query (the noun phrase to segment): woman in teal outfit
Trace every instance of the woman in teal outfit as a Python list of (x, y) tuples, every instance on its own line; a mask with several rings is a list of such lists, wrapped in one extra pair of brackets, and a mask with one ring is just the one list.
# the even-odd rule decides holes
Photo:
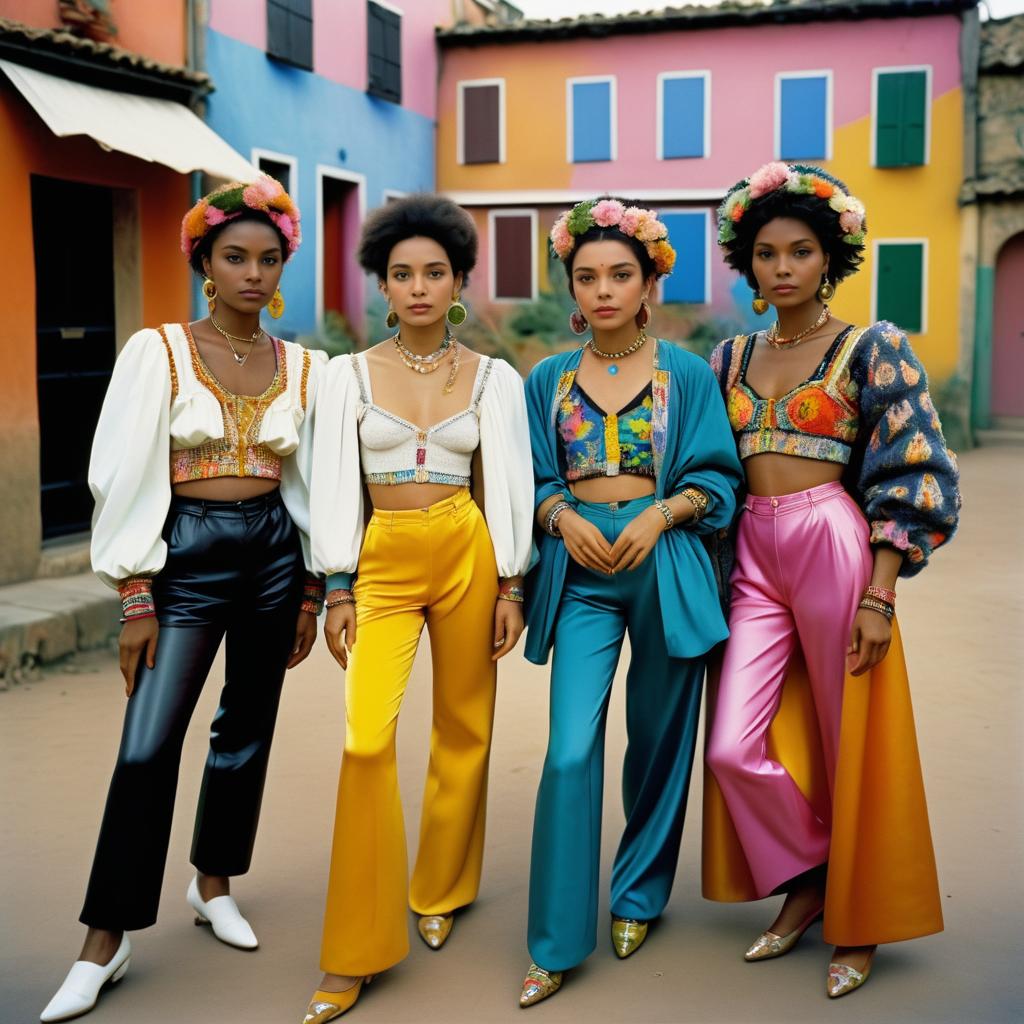
[(620, 958), (635, 952), (670, 895), (681, 839), (707, 651), (727, 636), (713, 570), (700, 537), (731, 522), (741, 471), (714, 377), (705, 361), (667, 342), (647, 339), (648, 299), (657, 278), (671, 271), (675, 256), (656, 214), (611, 198), (582, 202), (558, 219), (551, 233), (552, 249), (564, 261), (577, 308), (570, 320), (574, 332), (591, 334), (579, 349), (545, 359), (533, 371), (526, 385), (536, 489), (539, 560), (528, 581), (526, 657), (542, 665), (554, 647), (550, 697), (550, 737), (536, 807), (530, 887), (528, 942), (532, 960), (519, 1003), (527, 1007), (558, 991), (564, 971), (579, 964), (596, 946), (605, 721), (611, 687), (624, 635), (629, 632), (631, 656), (626, 685), (628, 746), (622, 775), (626, 825), (612, 872), (612, 944)]

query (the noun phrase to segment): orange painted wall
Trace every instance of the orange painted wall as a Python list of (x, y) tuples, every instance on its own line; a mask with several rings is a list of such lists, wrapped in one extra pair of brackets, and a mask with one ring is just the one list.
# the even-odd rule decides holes
[[(186, 0), (111, 0), (110, 7), (112, 19), (118, 30), (112, 41), (117, 46), (167, 64), (182, 65), (186, 62)], [(57, 28), (61, 26), (57, 0), (0, 0), (0, 16), (38, 28)]]

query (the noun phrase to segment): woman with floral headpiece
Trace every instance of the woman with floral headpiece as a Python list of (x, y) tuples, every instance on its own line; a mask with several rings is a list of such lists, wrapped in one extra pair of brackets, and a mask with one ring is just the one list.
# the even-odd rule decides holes
[(672, 271), (676, 254), (656, 213), (616, 199), (582, 202), (559, 217), (551, 233), (552, 248), (566, 266), (569, 290), (578, 305), (569, 321), (574, 334), (590, 334), (582, 346), (542, 361), (527, 380), (539, 561), (529, 580), (526, 657), (542, 665), (554, 649), (550, 694), (550, 737), (536, 806), (530, 886), (528, 944), (532, 959), (519, 1004), (529, 1007), (559, 990), (564, 972), (582, 962), (596, 944), (605, 725), (610, 694), (624, 636), (628, 631), (631, 651), (626, 687), (628, 745), (622, 783), (626, 824), (612, 874), (611, 941), (620, 959), (636, 952), (669, 899), (680, 845), (707, 652), (727, 635), (712, 569), (701, 538), (731, 522), (741, 472), (713, 375), (698, 356), (646, 334), (655, 280)]
[(229, 878), (249, 869), (284, 671), (305, 659), (315, 640), (325, 584), (312, 573), (308, 539), (312, 409), (319, 372), (327, 358), (271, 336), (260, 323), (262, 309), (278, 318), (284, 305), (279, 285), (284, 265), (300, 243), (300, 212), (278, 182), (262, 175), (256, 182), (225, 185), (199, 201), (183, 219), (181, 245), (193, 271), (203, 279), (210, 316), (197, 321), (141, 330), (129, 339), (117, 360), (97, 427), (88, 476), (95, 506), (91, 551), (94, 571), (122, 595), (121, 668), (129, 701), (81, 919), (88, 929), (82, 952), (40, 1020), (62, 1021), (92, 1009), (103, 986), (123, 978), (132, 954), (127, 932), (156, 922), (184, 734), (219, 647), (226, 636), (225, 683), (212, 727), (190, 858), (197, 871), (185, 896), (199, 923), (210, 923), (217, 938), (235, 948), (254, 949), (258, 940), (229, 893)]
[(862, 263), (865, 209), (840, 181), (818, 168), (774, 162), (732, 187), (719, 211), (719, 240), (728, 264), (748, 279), (758, 314), (773, 306), (777, 318), (768, 330), (722, 342), (711, 355), (744, 467), (748, 494), (738, 523), (727, 642), (717, 685), (709, 691), (704, 869), (705, 895), (718, 900), (746, 900), (787, 894), (775, 920), (744, 954), (749, 962), (787, 954), (814, 921), (823, 917), (825, 939), (836, 946), (827, 973), (827, 994), (835, 999), (866, 981), (877, 944), (940, 931), (942, 919), (904, 660), (894, 614), (897, 576), (914, 576), (956, 529), (960, 502), (955, 459), (946, 447), (923, 369), (903, 331), (888, 321), (857, 329), (833, 316), (828, 305), (837, 285)]

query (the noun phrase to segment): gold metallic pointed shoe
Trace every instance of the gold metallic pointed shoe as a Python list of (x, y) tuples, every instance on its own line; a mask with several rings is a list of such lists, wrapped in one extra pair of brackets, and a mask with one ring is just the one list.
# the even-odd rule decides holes
[(827, 978), (827, 993), (830, 998), (838, 998), (853, 991), (863, 985), (869, 977), (874, 956), (874, 951), (869, 956), (863, 973), (848, 965), (836, 962), (830, 963)]
[(769, 931), (763, 932), (744, 954), (744, 959), (749, 962), (765, 960), (781, 956), (791, 951), (808, 928), (812, 924), (823, 916), (823, 908), (819, 908), (806, 918), (803, 922), (790, 932), (781, 936)]
[(535, 964), (531, 963), (523, 987), (519, 1002), (520, 1008), (526, 1008), (547, 998), (555, 993), (561, 987), (563, 976), (562, 972), (549, 972)]
[(443, 915), (435, 915), (421, 916), (418, 921), (418, 932), (425, 943), (433, 950), (439, 950), (444, 944), (452, 931), (454, 920), (454, 914), (447, 914)]
[(646, 939), (648, 932), (648, 922), (634, 919), (621, 918), (612, 916), (611, 937), (613, 947), (617, 956), (621, 959), (625, 959), (637, 951)]
[(364, 984), (368, 984), (372, 976), (359, 979), (350, 989), (339, 992), (329, 992), (321, 990), (316, 990), (308, 1006), (302, 1024), (324, 1024), (339, 1017), (353, 1007), (358, 999)]

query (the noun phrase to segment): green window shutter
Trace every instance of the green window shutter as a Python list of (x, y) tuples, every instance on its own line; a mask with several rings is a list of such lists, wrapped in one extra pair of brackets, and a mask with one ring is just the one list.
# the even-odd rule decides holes
[(920, 243), (902, 243), (894, 244), (880, 243), (878, 247), (877, 288), (877, 320), (890, 320), (907, 333), (921, 333), (923, 326), (924, 246)]
[(876, 166), (881, 167), (921, 166), (925, 161), (925, 140), (927, 108), (927, 71), (915, 71), (882, 73), (878, 75), (876, 118)]

